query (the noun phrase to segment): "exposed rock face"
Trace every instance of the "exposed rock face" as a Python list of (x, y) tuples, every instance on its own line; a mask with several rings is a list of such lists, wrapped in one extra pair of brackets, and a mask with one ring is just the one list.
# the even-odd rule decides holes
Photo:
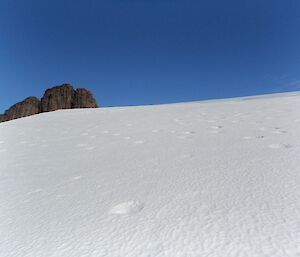
[(74, 90), (71, 84), (63, 84), (46, 90), (41, 100), (35, 97), (29, 97), (6, 110), (4, 114), (0, 114), (0, 122), (6, 121), (31, 115), (39, 113), (44, 112), (52, 111), (60, 109), (83, 108), (97, 108), (98, 106), (95, 99), (90, 91), (86, 90), (88, 89), (81, 88)]
[(68, 109), (72, 108), (72, 104), (74, 97), (74, 92), (75, 92), (73, 88), (70, 84), (62, 84), (64, 85), (54, 87), (46, 90), (44, 95), (41, 100), (41, 111), (44, 112), (52, 111), (60, 109)]
[(75, 90), (73, 88), (70, 84), (62, 84), (64, 85), (54, 87), (46, 90), (45, 94), (41, 100), (41, 108), (42, 112), (46, 112), (60, 109), (81, 108), (98, 108), (96, 101), (91, 92), (86, 89), (82, 88)]
[(98, 106), (95, 99), (91, 93), (91, 92), (83, 88), (79, 88), (75, 91), (72, 108), (97, 108)]
[(0, 122), (7, 121), (5, 119), (5, 115), (4, 114), (0, 114)]
[(7, 110), (6, 110), (4, 114), (0, 116), (0, 122), (14, 119), (32, 115), (40, 112), (40, 102), (38, 98), (34, 97), (29, 97), (24, 100), (14, 105)]

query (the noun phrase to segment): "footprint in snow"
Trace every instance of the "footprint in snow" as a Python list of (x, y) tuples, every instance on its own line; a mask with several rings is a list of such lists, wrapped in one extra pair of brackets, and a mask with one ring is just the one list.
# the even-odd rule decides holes
[(144, 204), (138, 201), (137, 201), (131, 200), (133, 201), (124, 202), (117, 205), (116, 205), (110, 209), (109, 213), (113, 214), (122, 215), (134, 214), (139, 212), (144, 208)]
[(95, 149), (97, 147), (93, 146), (89, 146), (91, 147), (87, 147), (84, 149), (90, 151)]
[(223, 128), (223, 126), (211, 126), (212, 129), (219, 129)]
[(43, 191), (41, 190), (43, 189), (37, 188), (39, 189), (36, 189), (27, 193), (28, 195), (35, 194)]
[(288, 132), (283, 130), (284, 131), (280, 131), (276, 130), (276, 131), (271, 132), (274, 134), (285, 134)]
[(195, 134), (195, 132), (193, 131), (188, 131), (184, 132), (184, 134), (191, 135), (191, 134)]
[(289, 149), (287, 148), (292, 148), (292, 145), (288, 144), (270, 144), (268, 147), (272, 149), (277, 149), (284, 148)]
[(275, 127), (273, 131), (272, 132), (272, 133), (277, 134), (283, 134), (287, 133), (287, 131), (283, 130), (279, 127)]
[(84, 143), (80, 143), (75, 146), (77, 147), (84, 147), (88, 145)]
[(138, 140), (138, 141), (133, 142), (136, 144), (142, 144), (146, 142), (142, 140)]
[(266, 131), (268, 129), (265, 127), (260, 127), (259, 130), (262, 131)]
[(183, 159), (188, 159), (193, 158), (193, 155), (191, 154), (184, 154), (180, 155), (180, 158)]
[(259, 135), (254, 137), (252, 136), (244, 136), (243, 139), (246, 140), (255, 139), (253, 138), (258, 139), (262, 139), (266, 137), (263, 135)]
[(209, 131), (208, 132), (208, 133), (215, 134), (221, 133), (217, 130), (211, 130)]

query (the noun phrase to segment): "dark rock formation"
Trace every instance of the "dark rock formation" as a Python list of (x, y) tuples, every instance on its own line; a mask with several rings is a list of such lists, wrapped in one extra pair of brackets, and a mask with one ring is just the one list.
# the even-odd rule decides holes
[(75, 92), (73, 88), (70, 84), (62, 84), (64, 85), (54, 87), (46, 90), (41, 100), (41, 111), (44, 112), (52, 111), (60, 109), (68, 109), (72, 108), (72, 104), (74, 97), (74, 92)]
[(0, 122), (14, 119), (32, 115), (40, 112), (40, 102), (38, 98), (34, 97), (29, 97), (24, 100), (12, 106), (7, 110), (6, 110), (4, 114), (0, 116)]
[(82, 88), (75, 90), (73, 88), (70, 84), (62, 84), (64, 85), (54, 87), (46, 90), (45, 94), (41, 100), (41, 108), (42, 112), (46, 112), (60, 109), (83, 108), (98, 108), (96, 101), (91, 92), (86, 89)]
[(90, 91), (86, 90), (88, 89), (81, 88), (74, 90), (71, 84), (63, 84), (46, 90), (41, 100), (35, 97), (29, 97), (25, 99), (25, 100), (14, 105), (7, 110), (6, 110), (4, 114), (0, 114), (0, 122), (6, 121), (31, 115), (39, 113), (44, 112), (52, 111), (60, 109), (83, 108), (97, 108), (98, 106), (95, 99)]
[(78, 88), (75, 92), (73, 101), (72, 106), (72, 108), (97, 108), (98, 106), (95, 99), (91, 93), (91, 92), (83, 88)]
[(4, 118), (6, 118), (4, 114), (0, 114), (0, 122), (6, 121), (6, 119)]

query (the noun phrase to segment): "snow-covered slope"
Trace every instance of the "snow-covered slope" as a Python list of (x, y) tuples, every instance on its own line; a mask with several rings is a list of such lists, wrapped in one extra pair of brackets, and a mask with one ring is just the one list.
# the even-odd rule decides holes
[(154, 106), (68, 110), (47, 113), (0, 124), (0, 257), (164, 257), (237, 257), (267, 257), (300, 256), (300, 93), (291, 93), (283, 95), (245, 99), (235, 99)]

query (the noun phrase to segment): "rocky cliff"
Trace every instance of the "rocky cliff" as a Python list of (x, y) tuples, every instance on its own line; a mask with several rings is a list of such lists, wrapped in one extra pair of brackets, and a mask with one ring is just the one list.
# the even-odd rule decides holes
[(72, 108), (93, 108), (98, 107), (96, 101), (91, 92), (84, 88), (77, 88), (75, 92), (72, 104)]
[(95, 99), (90, 91), (84, 88), (80, 88), (75, 90), (70, 84), (63, 84), (46, 90), (41, 100), (35, 97), (29, 97), (22, 101), (10, 107), (5, 113), (0, 115), (0, 122), (6, 121), (27, 116), (44, 112), (53, 111), (60, 109), (83, 108), (97, 108), (98, 106)]
[(15, 104), (12, 106), (7, 110), (6, 110), (4, 114), (0, 116), (0, 122), (7, 121), (18, 118), (25, 117), (31, 115), (36, 114), (40, 112), (40, 101), (38, 98), (34, 97), (29, 97), (24, 100)]
[(64, 109), (68, 109), (72, 108), (72, 103), (74, 96), (74, 92), (75, 92), (73, 88), (70, 84), (62, 84), (64, 85), (57, 86), (46, 90), (41, 100), (41, 108), (42, 112), (55, 111), (53, 110)]

